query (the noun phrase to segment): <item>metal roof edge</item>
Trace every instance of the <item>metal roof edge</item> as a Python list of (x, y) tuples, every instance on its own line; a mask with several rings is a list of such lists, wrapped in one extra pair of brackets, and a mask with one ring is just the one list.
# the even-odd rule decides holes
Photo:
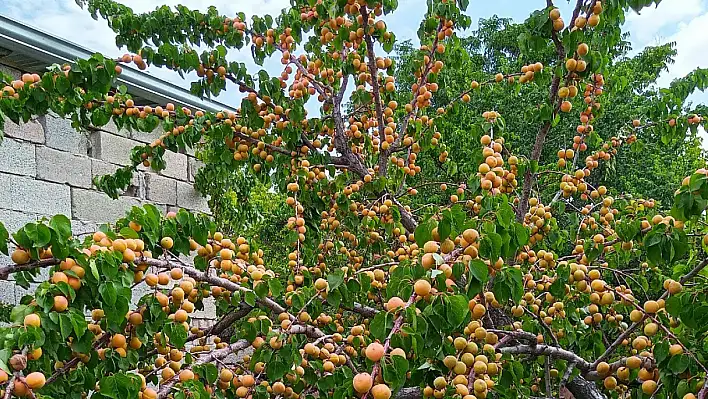
[[(83, 47), (71, 42), (29, 26), (4, 15), (0, 14), (0, 46), (34, 59), (50, 64), (72, 62), (78, 59), (91, 57), (95, 53)], [(118, 83), (126, 85), (128, 92), (160, 105), (171, 102), (177, 105), (215, 112), (222, 111), (236, 111), (232, 107), (212, 99), (196, 97), (187, 90), (174, 84), (140, 71), (127, 65), (123, 65), (123, 71), (118, 79)]]

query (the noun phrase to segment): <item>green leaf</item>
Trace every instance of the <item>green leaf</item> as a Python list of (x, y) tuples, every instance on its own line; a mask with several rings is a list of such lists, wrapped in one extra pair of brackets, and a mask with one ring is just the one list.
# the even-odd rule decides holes
[(555, 281), (551, 285), (549, 291), (554, 297), (559, 298), (563, 297), (565, 290), (565, 285), (569, 278), (570, 269), (569, 269), (569, 265), (565, 264), (557, 268), (557, 276)]
[(374, 318), (371, 322), (370, 326), (370, 330), (371, 334), (374, 339), (378, 339), (382, 341), (386, 338), (387, 330), (393, 327), (393, 317), (387, 312), (378, 312)]
[(397, 389), (405, 383), (406, 379), (406, 373), (408, 372), (409, 364), (407, 360), (404, 356), (391, 356), (389, 360), (382, 361), (381, 364), (383, 371), (383, 375), (384, 381), (390, 384), (393, 390)]
[(107, 282), (99, 286), (99, 292), (104, 301), (107, 306), (112, 306), (116, 303), (117, 297), (117, 291), (113, 282)]
[(202, 366), (202, 370), (205, 372), (202, 375), (204, 376), (209, 384), (212, 384), (217, 380), (218, 376), (218, 372), (217, 368), (214, 364), (210, 363), (207, 363)]
[(655, 344), (653, 352), (654, 356), (657, 362), (657, 364), (661, 364), (667, 357), (669, 353), (669, 344), (664, 340), (663, 340)]
[(268, 280), (268, 286), (270, 290), (273, 297), (280, 297), (280, 294), (281, 296), (283, 290), (283, 286), (279, 279), (276, 278), (272, 278)]
[(447, 297), (449, 304), (449, 308), (447, 313), (448, 317), (448, 321), (452, 326), (456, 327), (460, 325), (466, 318), (469, 312), (468, 300), (465, 296), (461, 295), (455, 295)]
[(32, 308), (29, 306), (20, 304), (15, 306), (11, 311), (10, 317), (10, 321), (16, 324), (22, 324), (26, 315), (32, 313)]
[(66, 239), (70, 238), (72, 236), (71, 223), (68, 217), (64, 215), (56, 215), (51, 218), (50, 222), (50, 226), (61, 238)]
[(261, 282), (255, 286), (254, 289), (255, 292), (258, 297), (263, 298), (268, 295), (269, 288), (268, 284), (264, 282)]
[(2, 253), (6, 255), (9, 255), (7, 242), (9, 238), (9, 234), (4, 225), (1, 221), (0, 223), (0, 253)]
[(247, 291), (244, 296), (244, 301), (250, 306), (255, 306), (256, 302), (256, 294), (252, 291)]
[(170, 322), (166, 324), (164, 329), (165, 333), (169, 338), (169, 343), (174, 346), (178, 348), (182, 348), (186, 342), (187, 338), (187, 332), (181, 323)]
[(429, 220), (425, 222), (420, 224), (415, 230), (414, 235), (415, 240), (419, 247), (423, 247), (425, 243), (432, 239), (432, 232), (436, 225), (435, 220)]
[(688, 368), (690, 361), (687, 355), (682, 354), (672, 356), (668, 364), (668, 368), (675, 374), (680, 374), (684, 372)]
[(329, 290), (332, 291), (336, 290), (344, 281), (344, 272), (340, 269), (336, 269), (336, 270), (332, 272), (327, 275), (327, 281), (329, 286)]
[(51, 240), (51, 232), (49, 228), (45, 225), (41, 223), (30, 223), (25, 226), (24, 229), (29, 239), (32, 240), (34, 247), (41, 248), (47, 245)]
[(71, 334), (73, 330), (73, 325), (72, 318), (68, 313), (59, 314), (59, 320), (60, 332), (63, 339), (68, 338)]
[(506, 228), (510, 226), (515, 216), (514, 212), (512, 208), (507, 201), (502, 201), (497, 212), (497, 219), (500, 225)]
[(480, 246), (480, 252), (479, 250), (481, 256), (490, 260), (495, 261), (501, 256), (502, 239), (499, 234), (492, 232), (488, 232), (482, 239)]
[(444, 217), (440, 222), (438, 225), (438, 232), (440, 239), (441, 242), (448, 238), (450, 236), (452, 229), (452, 222), (450, 218)]
[(125, 227), (120, 230), (120, 235), (125, 238), (132, 239), (138, 239), (139, 237), (138, 233), (136, 231), (129, 227)]
[(489, 273), (487, 265), (482, 261), (478, 259), (470, 260), (469, 268), (471, 275), (483, 284), (487, 282)]

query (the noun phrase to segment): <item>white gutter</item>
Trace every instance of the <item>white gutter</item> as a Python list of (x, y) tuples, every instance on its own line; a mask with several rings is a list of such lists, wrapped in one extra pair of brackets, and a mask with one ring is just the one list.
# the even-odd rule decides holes
[[(56, 63), (61, 64), (91, 57), (95, 53), (78, 45), (24, 24), (0, 14), (0, 46), (21, 55), (50, 65)], [(131, 94), (143, 98), (156, 104), (164, 104), (171, 102), (177, 105), (214, 112), (223, 111), (236, 111), (232, 107), (212, 99), (198, 97), (183, 88), (140, 71), (127, 65), (123, 65), (123, 71), (118, 79), (119, 83), (125, 85)]]

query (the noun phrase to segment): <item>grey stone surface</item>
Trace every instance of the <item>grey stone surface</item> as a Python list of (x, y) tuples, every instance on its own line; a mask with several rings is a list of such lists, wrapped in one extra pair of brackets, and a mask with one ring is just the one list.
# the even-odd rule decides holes
[(6, 74), (11, 76), (14, 79), (20, 79), (21, 77), (21, 72), (18, 70), (5, 65), (0, 65), (0, 73)]
[(75, 236), (80, 235), (89, 234), (87, 233), (92, 233), (98, 230), (99, 224), (89, 221), (71, 220), (72, 232)]
[(200, 193), (195, 190), (191, 184), (182, 182), (177, 182), (177, 205), (180, 207), (202, 212), (209, 213), (210, 212), (206, 198), (202, 197)]
[(113, 222), (125, 216), (127, 211), (134, 206), (140, 206), (140, 200), (130, 197), (120, 197), (114, 200), (103, 193), (95, 191), (76, 188), (71, 188), (71, 198), (72, 218), (84, 221), (90, 221), (100, 223)]
[(102, 131), (96, 131), (91, 134), (91, 156), (111, 163), (122, 165), (128, 165), (130, 162), (130, 156), (132, 149), (141, 143), (126, 138)]
[(188, 157), (188, 181), (193, 182), (194, 182), (196, 174), (201, 167), (203, 167), (203, 163), (197, 159), (193, 157)]
[(127, 129), (119, 130), (113, 121), (112, 119), (109, 123), (103, 126), (99, 127), (96, 128), (103, 130), (104, 130), (115, 135), (123, 136), (124, 137), (130, 137), (130, 133)]
[[(94, 178), (114, 173), (120, 166), (96, 159), (91, 158), (91, 165), (92, 183)], [(125, 191), (124, 195), (145, 199), (144, 193), (141, 194), (141, 182), (142, 172), (135, 172), (131, 181), (130, 185)]]
[(159, 127), (151, 132), (144, 132), (135, 130), (130, 133), (130, 137), (134, 140), (138, 141), (145, 144), (148, 144), (159, 138), (164, 132), (162, 126), (157, 126)]
[(36, 175), (35, 146), (31, 143), (17, 140), (10, 138), (5, 138), (0, 145), (0, 172), (4, 172), (23, 175), (32, 176)]
[(154, 289), (150, 287), (145, 284), (139, 284), (132, 289), (132, 296), (131, 301), (133, 306), (137, 306), (138, 303), (141, 298), (147, 294), (154, 292)]
[(25, 224), (36, 221), (42, 218), (42, 215), (10, 210), (8, 209), (0, 209), (0, 220), (5, 226), (9, 233), (12, 234), (24, 226)]
[(174, 178), (183, 181), (187, 181), (188, 171), (188, 166), (187, 155), (170, 151), (166, 151), (164, 157), (166, 164), (166, 169), (161, 172), (162, 175)]
[(31, 213), (49, 215), (60, 214), (71, 215), (71, 207), (70, 188), (66, 185), (43, 181), (36, 180), (29, 177), (23, 177), (0, 173), (0, 207), (7, 209)]
[(71, 121), (52, 114), (38, 118), (44, 127), (46, 139), (46, 145), (52, 148), (80, 155), (88, 155), (89, 151), (89, 141), (86, 133), (75, 130), (71, 125)]
[(216, 314), (216, 306), (215, 302), (213, 298), (207, 298), (203, 300), (204, 310), (195, 310), (191, 316), (195, 318), (210, 319), (215, 319), (217, 315)]
[(17, 304), (15, 294), (15, 282), (13, 281), (0, 280), (0, 302), (7, 304)]
[(90, 188), (92, 184), (91, 180), (92, 176), (91, 171), (91, 159), (85, 156), (75, 155), (43, 146), (38, 146), (36, 151), (37, 173), (37, 178), (60, 183), (66, 183), (72, 186)]
[(39, 121), (30, 119), (28, 122), (18, 125), (6, 118), (4, 127), (4, 131), (7, 136), (35, 143), (45, 143), (45, 135), (44, 128)]
[(177, 204), (177, 180), (157, 175), (153, 173), (145, 173), (145, 177), (146, 197), (149, 201), (162, 204), (173, 205)]

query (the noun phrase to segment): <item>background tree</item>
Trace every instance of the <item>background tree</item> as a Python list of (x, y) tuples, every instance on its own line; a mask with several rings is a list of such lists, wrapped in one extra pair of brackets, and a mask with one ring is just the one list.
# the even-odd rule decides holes
[[(604, 165), (621, 156), (632, 159), (631, 147), (646, 137), (664, 145), (655, 159), (689, 153), (684, 142), (704, 123), (700, 114), (686, 112), (685, 97), (706, 85), (706, 72), (699, 69), (659, 93), (640, 86), (643, 99), (625, 87), (636, 81), (651, 83), (672, 52), (666, 47), (642, 55), (661, 62), (648, 69), (615, 58), (624, 52), (620, 24), (628, 7), (639, 9), (653, 2), (578, 0), (571, 15), (563, 16), (550, 2), (521, 25), (492, 19), (469, 44), (470, 58), (453, 31), (470, 26), (465, 1), (431, 1), (420, 29), (421, 48), (403, 52), (403, 63), (375, 54), (375, 43), (390, 52), (396, 40), (380, 17), (396, 9), (396, 2), (334, 1), (298, 2), (276, 17), (222, 16), (212, 7), (205, 14), (178, 6), (138, 15), (113, 0), (88, 0), (88, 11), (105, 18), (129, 53), (116, 60), (99, 55), (13, 81), (4, 76), (0, 110), (16, 123), (51, 110), (72, 119), (77, 128), (107, 124), (149, 132), (161, 125), (165, 133), (152, 143), (132, 150), (132, 165), (95, 181), (108, 194), (117, 197), (139, 165), (165, 169), (164, 152), (199, 146), (205, 167), (197, 183), (206, 193), (224, 189), (211, 205), (224, 212), (220, 227), (209, 217), (181, 211), (163, 215), (152, 205), (132, 209), (125, 217), (87, 237), (73, 237), (70, 221), (61, 215), (26, 225), (11, 236), (0, 223), (0, 251), (11, 254), (12, 264), (0, 267), (0, 275), (26, 287), (46, 267), (50, 277), (11, 311), (12, 324), (0, 333), (0, 379), (6, 397), (176, 398), (357, 397), (374, 398), (566, 396), (707, 397), (706, 332), (708, 318), (704, 211), (708, 203), (708, 172), (702, 168), (682, 180), (672, 205), (618, 191), (613, 197), (602, 182)], [(197, 71), (194, 93), (215, 95), (232, 85), (245, 94), (237, 112), (207, 113), (166, 105), (136, 105), (122, 87), (112, 87), (123, 63), (163, 66), (183, 73)], [(287, 261), (283, 268), (267, 259), (272, 233), (254, 211), (267, 205), (233, 208), (233, 203), (259, 203), (267, 188), (282, 196), (287, 207)], [(242, 64), (226, 61), (227, 52), (248, 45), (257, 63), (272, 55), (280, 58), (284, 69), (279, 77), (248, 73)], [(221, 318), (208, 330), (190, 326), (190, 314), (208, 298), (215, 299)], [(446, 62), (480, 66), (454, 95), (455, 75), (445, 76)], [(447, 198), (414, 199), (425, 184), (439, 188)], [(321, 116), (308, 117), (304, 103), (321, 102)], [(133, 305), (135, 284), (153, 288)], [(238, 360), (229, 356), (249, 347), (255, 352)], [(270, 218), (283, 218), (279, 206), (268, 206)], [(476, 114), (462, 111), (479, 100)], [(607, 105), (613, 96), (625, 106)]]

